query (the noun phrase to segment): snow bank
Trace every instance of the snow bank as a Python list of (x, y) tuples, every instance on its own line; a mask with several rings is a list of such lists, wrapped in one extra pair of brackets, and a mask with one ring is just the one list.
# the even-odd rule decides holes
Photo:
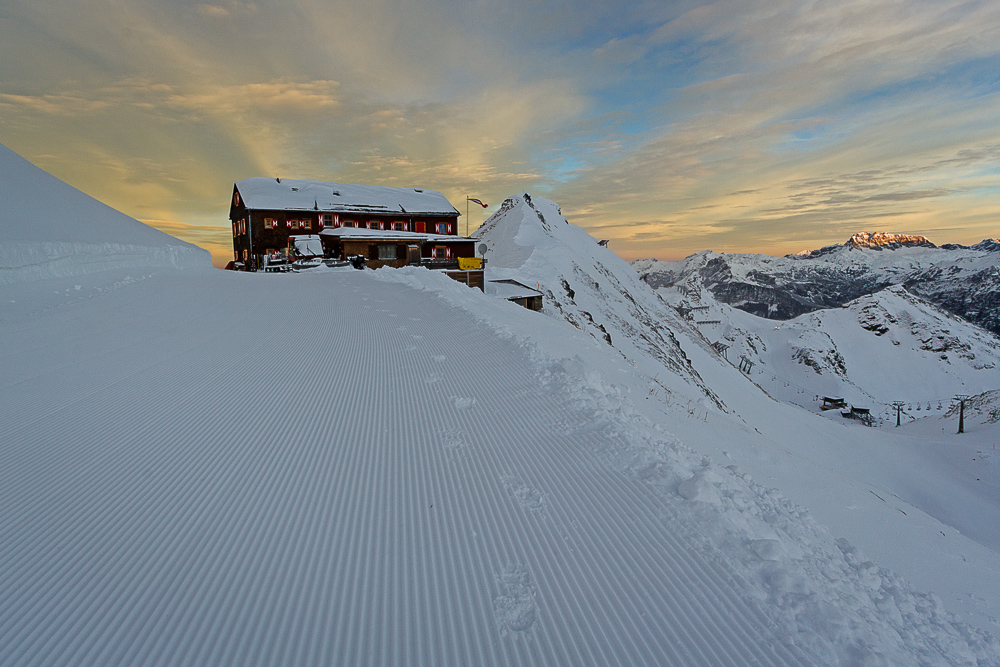
[(0, 214), (0, 285), (137, 268), (199, 268), (209, 265), (210, 256), (206, 251), (154, 229), (103, 204), (36, 167), (5, 147), (0, 146), (0, 201), (4, 202)]
[(76, 277), (90, 274), (125, 270), (167, 268), (204, 268), (204, 257), (201, 251), (175, 245), (149, 246), (126, 245), (115, 243), (14, 242), (0, 244), (0, 286), (58, 278)]

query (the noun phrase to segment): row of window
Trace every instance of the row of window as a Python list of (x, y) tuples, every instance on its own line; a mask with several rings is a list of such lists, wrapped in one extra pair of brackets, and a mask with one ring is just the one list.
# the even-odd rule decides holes
[[(290, 229), (297, 229), (312, 230), (312, 221), (309, 219), (288, 219), (286, 222), (286, 227)], [(275, 229), (279, 227), (279, 220), (275, 218), (264, 218), (264, 225), (265, 229)], [(323, 228), (322, 220), (318, 227)]]
[[(379, 244), (377, 248), (378, 259), (384, 261), (395, 260), (399, 257), (397, 253), (398, 246), (394, 244)], [(437, 260), (447, 260), (452, 258), (452, 252), (450, 247), (446, 246), (434, 246), (431, 250), (431, 258)]]
[[(384, 261), (398, 259), (397, 249), (397, 245), (393, 244), (380, 244), (377, 249), (378, 255), (378, 259)], [(452, 251), (450, 247), (444, 246), (434, 246), (431, 250), (431, 258), (437, 260), (448, 260), (452, 258)], [(240, 260), (241, 256), (243, 261), (248, 261), (248, 251), (244, 248), (242, 251), (236, 250), (234, 254), (236, 260)], [(276, 249), (268, 248), (266, 254), (276, 259), (282, 252)]]
[[(362, 222), (358, 221), (340, 221), (336, 215), (324, 214), (318, 219), (318, 226), (321, 230), (324, 226), (358, 228), (365, 228), (374, 230), (411, 231), (409, 222), (393, 221), (395, 222), (377, 221)], [(312, 230), (312, 219), (288, 219), (284, 222), (288, 229), (299, 230)], [(434, 232), (443, 235), (449, 235), (453, 233), (453, 223), (434, 223)], [(245, 219), (233, 221), (233, 235), (235, 236), (247, 233), (247, 224)], [(264, 218), (264, 229), (277, 229), (280, 225), (280, 221), (276, 218)], [(418, 231), (422, 231), (423, 223), (419, 223)]]

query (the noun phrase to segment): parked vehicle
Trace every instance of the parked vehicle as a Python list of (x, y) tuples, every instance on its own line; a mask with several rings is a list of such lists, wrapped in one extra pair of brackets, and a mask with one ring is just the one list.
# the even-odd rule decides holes
[(293, 270), (319, 267), (323, 261), (324, 253), (321, 240), (319, 235), (293, 235), (288, 238), (287, 258)]

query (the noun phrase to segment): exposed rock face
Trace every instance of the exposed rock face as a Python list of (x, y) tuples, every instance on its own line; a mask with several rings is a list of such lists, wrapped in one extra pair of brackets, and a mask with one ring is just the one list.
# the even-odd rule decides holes
[(844, 246), (856, 248), (878, 250), (889, 249), (895, 249), (903, 247), (922, 247), (935, 248), (936, 246), (923, 236), (881, 232), (861, 232), (853, 235)]
[(893, 285), (903, 285), (912, 292), (995, 333), (1000, 333), (1000, 240), (989, 239), (970, 247), (953, 244), (938, 247), (925, 237), (881, 232), (854, 234), (845, 244), (829, 246), (807, 253), (782, 257), (704, 252), (693, 255), (680, 262), (669, 263), (641, 260), (633, 264), (645, 281), (655, 288), (671, 286), (694, 276), (720, 301), (762, 317), (785, 320), (819, 309), (835, 307)]

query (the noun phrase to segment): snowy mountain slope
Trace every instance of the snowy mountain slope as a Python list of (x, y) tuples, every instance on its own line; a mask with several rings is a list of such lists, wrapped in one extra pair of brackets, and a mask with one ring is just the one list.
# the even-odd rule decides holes
[[(500, 237), (487, 252), (489, 273), (518, 278), (540, 288), (572, 282), (584, 286), (603, 282), (607, 286), (598, 290), (548, 290), (558, 304), (542, 311), (553, 317), (579, 323), (577, 295), (583, 291), (586, 312), (603, 327), (589, 334), (598, 341), (606, 334), (631, 368), (627, 393), (644, 416), (695, 449), (733, 463), (781, 489), (816, 514), (837, 531), (922, 584), (946, 596), (950, 607), (990, 625), (990, 607), (1000, 588), (988, 593), (980, 589), (983, 572), (995, 572), (1000, 564), (995, 548), (1000, 546), (991, 527), (995, 522), (980, 508), (998, 509), (997, 498), (954, 492), (966, 480), (944, 469), (938, 484), (923, 484), (927, 492), (913, 493), (916, 481), (938, 473), (938, 468), (907, 464), (908, 445), (871, 429), (846, 429), (845, 425), (817, 417), (815, 396), (782, 381), (778, 386), (803, 395), (791, 397), (774, 392), (789, 402), (808, 405), (810, 414), (780, 406), (708, 345), (723, 341), (712, 311), (699, 312), (692, 320), (669, 318), (670, 336), (720, 403), (713, 403), (664, 367), (657, 354), (619, 323), (640, 307), (646, 322), (664, 310), (662, 301), (647, 290), (630, 286), (627, 294), (616, 288), (636, 280), (629, 266), (608, 261), (601, 269), (616, 273), (614, 282), (594, 268), (594, 254), (605, 252), (593, 238), (563, 221), (554, 203), (534, 199), (535, 206), (545, 207), (541, 216), (521, 198), (512, 198), (486, 228), (483, 238)], [(951, 539), (958, 534), (944, 519), (958, 523), (977, 544)], [(752, 320), (757, 318), (729, 308), (734, 314)], [(939, 540), (932, 550), (925, 548), (929, 540)], [(559, 354), (557, 341), (549, 353)], [(622, 469), (632, 469), (626, 460)]]
[(949, 402), (956, 393), (977, 393), (1000, 386), (1000, 341), (993, 334), (943, 310), (901, 286), (890, 287), (835, 308), (816, 311), (776, 324), (774, 320), (760, 318), (719, 302), (692, 277), (688, 283), (658, 290), (662, 297), (686, 315), (705, 335), (729, 345), (727, 354), (732, 361), (745, 357), (754, 363), (751, 375), (756, 383), (782, 401), (815, 408), (817, 395), (842, 397), (854, 405), (868, 407), (881, 416), (886, 417), (893, 401), (903, 400), (911, 411), (928, 402)]
[(1000, 333), (1000, 242), (988, 240), (970, 247), (951, 245), (936, 247), (923, 237), (865, 233), (854, 235), (846, 244), (830, 246), (804, 254), (779, 257), (750, 254), (720, 254), (705, 250), (678, 262), (637, 261), (632, 265), (652, 287), (663, 287), (686, 281), (689, 276), (696, 275), (718, 300), (759, 316), (782, 320), (818, 309), (834, 307), (892, 285), (902, 285), (942, 307), (996, 333)]
[[(648, 426), (600, 376), (614, 377), (623, 365), (590, 337), (422, 270), (392, 272), (335, 271), (285, 276), (224, 274), (160, 276), (5, 327), (3, 399), (0, 545), (0, 661), (4, 664), (762, 664), (789, 665), (887, 661), (891, 664), (999, 664), (1000, 644), (950, 617), (935, 600), (864, 559), (774, 492), (702, 458)], [(552, 359), (527, 341), (558, 332), (564, 354), (591, 362), (586, 368)], [(271, 304), (271, 316), (249, 330), (238, 326), (240, 312), (262, 301)], [(468, 309), (489, 308), (507, 329), (498, 331), (453, 305), (465, 299)], [(72, 353), (54, 352), (67, 322), (75, 322), (76, 346)], [(287, 344), (289, 318), (315, 335)], [(608, 461), (633, 460), (632, 474), (620, 475)], [(59, 387), (59, 401), (38, 401)], [(329, 295), (317, 308), (315, 293)]]
[(626, 263), (580, 228), (567, 222), (553, 201), (524, 194), (506, 200), (497, 212), (486, 221), (475, 235), (487, 245), (488, 279), (511, 278), (542, 291), (545, 309), (609, 345), (631, 360), (651, 360), (660, 372), (686, 379), (696, 392), (673, 386), (670, 391), (680, 391), (686, 398), (706, 398), (718, 404), (718, 397), (701, 379), (674, 335), (675, 330), (687, 328), (672, 309), (666, 306)]
[[(995, 519), (1000, 507), (1000, 478), (996, 472), (953, 465), (955, 454), (977, 458), (976, 451), (993, 447), (1000, 435), (1000, 428), (987, 425), (956, 440), (957, 414), (951, 396), (997, 387), (998, 342), (989, 332), (945, 312), (900, 287), (892, 287), (839, 308), (819, 311), (777, 324), (717, 302), (695, 277), (688, 284), (659, 289), (659, 294), (681, 310), (707, 336), (729, 344), (728, 357), (737, 362), (742, 355), (753, 362), (749, 377), (774, 397), (818, 414), (821, 396), (840, 396), (851, 405), (869, 408), (881, 421), (880, 429), (864, 429), (841, 417), (839, 409), (821, 413), (844, 431), (839, 439), (823, 437), (828, 428), (779, 420), (771, 413), (767, 419), (754, 419), (760, 408), (742, 407), (732, 399), (726, 399), (748, 421), (763, 433), (773, 433), (775, 442), (816, 462), (871, 485), (872, 498), (896, 498), (918, 508), (997, 553), (1000, 549), (1000, 529)], [(810, 488), (817, 481), (812, 471), (798, 490), (793, 477), (781, 487), (837, 529), (848, 531), (856, 500), (835, 501)], [(878, 535), (855, 535), (854, 539), (915, 579), (924, 565), (893, 561), (893, 554), (878, 551)], [(739, 464), (762, 479), (771, 465), (784, 466), (779, 458), (767, 466), (744, 454)], [(902, 424), (914, 423), (913, 429), (896, 430), (892, 400), (903, 400)], [(788, 438), (797, 428), (811, 433), (807, 441)], [(841, 503), (849, 510), (841, 515), (830, 509)], [(697, 435), (685, 435), (685, 442), (694, 442)], [(952, 553), (964, 563), (965, 553)], [(912, 509), (900, 506), (897, 511), (911, 513)], [(946, 558), (940, 568), (953, 567)], [(740, 448), (729, 446), (732, 457)]]
[(33, 281), (48, 277), (69, 277), (125, 269), (196, 266), (207, 264), (209, 256), (206, 251), (154, 229), (107, 206), (39, 169), (4, 146), (0, 145), (0, 248), (0, 285)]

